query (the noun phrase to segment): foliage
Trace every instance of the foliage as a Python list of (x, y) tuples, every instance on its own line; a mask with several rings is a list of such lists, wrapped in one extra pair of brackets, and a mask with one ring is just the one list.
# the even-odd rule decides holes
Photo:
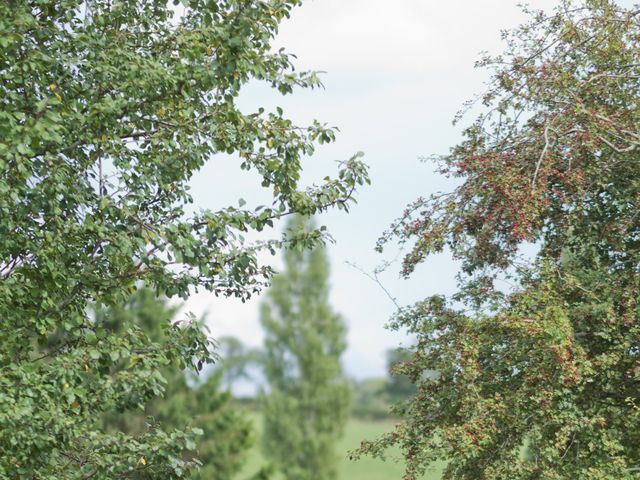
[(392, 405), (385, 391), (387, 386), (387, 382), (385, 378), (370, 378), (352, 382), (352, 394), (353, 398), (351, 408), (351, 417), (362, 420), (379, 420), (388, 419), (391, 415), (391, 409)]
[(396, 348), (387, 350), (387, 368), (389, 375), (384, 387), (384, 392), (392, 404), (399, 404), (409, 399), (416, 391), (415, 386), (407, 376), (402, 373), (402, 366), (410, 359), (411, 355), (410, 351), (406, 348)]
[[(146, 403), (143, 410), (124, 412), (111, 412), (103, 416), (106, 429), (136, 435), (144, 432), (150, 422), (162, 428), (179, 428), (188, 425), (204, 432), (196, 439), (195, 453), (203, 465), (192, 478), (211, 480), (225, 480), (233, 478), (240, 470), (253, 443), (251, 421), (238, 409), (231, 404), (232, 399), (230, 393), (220, 391), (220, 375), (215, 372), (203, 381), (198, 383), (190, 382), (182, 369), (170, 365), (163, 368), (160, 373), (164, 377), (166, 385), (163, 397), (155, 398)], [(177, 308), (168, 306), (166, 302), (147, 289), (142, 289), (134, 293), (126, 305), (97, 311), (98, 318), (114, 335), (120, 335), (133, 326), (139, 326), (152, 342), (163, 342), (166, 325), (174, 318)], [(186, 460), (194, 454), (190, 452), (185, 455)], [(226, 363), (223, 357), (219, 363)], [(140, 478), (145, 478), (142, 471)]]
[[(586, 0), (578, 2), (563, 1), (553, 15), (531, 11), (531, 22), (508, 34), (505, 55), (480, 62), (495, 71), (489, 92), (481, 99), (488, 109), (465, 133), (465, 139), (442, 159), (441, 173), (460, 179), (456, 190), (413, 203), (379, 244), (396, 237), (411, 245), (402, 270), (406, 276), (430, 254), (448, 249), (464, 263), (458, 294), (449, 299), (436, 295), (403, 310), (394, 320), (393, 327), (406, 329), (418, 339), (412, 357), (401, 368), (418, 386), (401, 426), (380, 440), (366, 444), (362, 450), (380, 454), (388, 445), (401, 445), (407, 460), (407, 478), (414, 478), (434, 459), (450, 459), (444, 479), (633, 479), (640, 473), (640, 425), (636, 409), (640, 401), (640, 130), (640, 9), (624, 9), (608, 0)], [(522, 246), (534, 244), (538, 253), (532, 262), (521, 261)], [(509, 292), (497, 288), (494, 282), (507, 279), (514, 286)], [(434, 380), (424, 376), (429, 369), (439, 372)]]
[[(294, 72), (291, 54), (271, 51), (270, 43), (282, 21), (299, 0), (189, 0), (179, 8), (162, 0), (46, 0), (0, 3), (0, 221), (0, 451), (0, 478), (78, 479), (121, 478), (140, 470), (148, 478), (184, 478), (197, 461), (183, 459), (183, 451), (195, 445), (192, 431), (164, 431), (153, 427), (136, 436), (103, 432), (97, 423), (103, 411), (132, 409), (163, 393), (165, 387), (160, 370), (170, 363), (197, 370), (212, 360), (212, 345), (195, 321), (189, 319), (167, 327), (164, 342), (152, 342), (137, 325), (117, 336), (87, 314), (88, 304), (123, 304), (140, 281), (168, 295), (185, 297), (198, 286), (219, 294), (248, 298), (270, 280), (271, 268), (257, 263), (257, 251), (289, 244), (312, 246), (323, 240), (320, 230), (250, 245), (242, 238), (243, 232), (268, 230), (279, 217), (294, 212), (312, 214), (332, 206), (346, 207), (356, 186), (367, 181), (366, 170), (356, 157), (342, 164), (338, 177), (308, 188), (299, 185), (302, 159), (313, 152), (315, 144), (334, 140), (334, 131), (316, 122), (307, 128), (294, 125), (281, 111), (241, 113), (235, 102), (242, 86), (251, 80), (266, 82), (282, 93), (320, 84), (314, 72)], [(274, 199), (267, 208), (232, 207), (188, 215), (184, 208), (191, 200), (187, 184), (192, 175), (210, 158), (221, 153), (237, 155), (240, 168), (257, 172)]]
[[(404, 464), (398, 448), (390, 449), (384, 459), (365, 457), (356, 460), (352, 459), (348, 453), (359, 446), (363, 438), (371, 438), (381, 435), (394, 426), (390, 421), (370, 420), (365, 421), (351, 418), (346, 423), (343, 436), (336, 443), (335, 447), (339, 461), (337, 479), (342, 480), (385, 480), (402, 478)], [(259, 471), (260, 467), (265, 464), (265, 459), (257, 445), (250, 452), (249, 458), (239, 478), (246, 478), (251, 477), (253, 473)], [(440, 480), (442, 471), (445, 465), (443, 462), (432, 466), (431, 470), (420, 480)], [(255, 428), (260, 436), (263, 423), (261, 414), (254, 413)], [(282, 480), (281, 476), (276, 473), (272, 478), (276, 480)]]
[(352, 388), (353, 394), (353, 399), (351, 413), (353, 417), (368, 420), (379, 420), (397, 417), (402, 411), (402, 406), (415, 392), (415, 386), (407, 376), (398, 371), (410, 357), (410, 352), (404, 348), (396, 348), (387, 350), (387, 368), (389, 375), (385, 378), (371, 378), (353, 382)]
[[(266, 300), (261, 306), (261, 322), (265, 330), (264, 374), (269, 390), (264, 402), (264, 448), (266, 455), (286, 479), (311, 479), (318, 480), (335, 478), (337, 461), (333, 447), (341, 434), (348, 415), (350, 394), (349, 386), (341, 371), (340, 357), (346, 348), (346, 328), (341, 317), (333, 312), (329, 303), (329, 265), (324, 249), (317, 248), (310, 251), (289, 248), (284, 254), (285, 270), (274, 279)], [(312, 229), (312, 223), (299, 216), (293, 218), (288, 225), (292, 229)]]
[(255, 349), (247, 346), (240, 339), (230, 336), (226, 336), (218, 339), (218, 352), (225, 362), (220, 362), (216, 367), (227, 389), (231, 390), (233, 384), (240, 380), (252, 381), (252, 376), (253, 370), (259, 369), (262, 353), (259, 349)]

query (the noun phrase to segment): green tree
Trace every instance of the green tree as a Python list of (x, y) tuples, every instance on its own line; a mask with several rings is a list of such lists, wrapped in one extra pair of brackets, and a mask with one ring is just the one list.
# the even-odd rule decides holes
[[(340, 316), (333, 312), (329, 303), (329, 265), (324, 249), (318, 248), (310, 251), (289, 248), (284, 254), (285, 267), (283, 272), (274, 278), (265, 302), (261, 306), (261, 322), (265, 330), (264, 370), (268, 391), (264, 401), (264, 452), (286, 479), (332, 479), (336, 477), (336, 459), (334, 445), (342, 433), (349, 409), (350, 393), (349, 384), (342, 374), (340, 358), (346, 347), (346, 328)], [(291, 229), (313, 229), (313, 224), (302, 217), (296, 217), (288, 224)]]
[(402, 366), (411, 359), (411, 354), (409, 349), (405, 348), (396, 348), (387, 350), (387, 367), (389, 376), (385, 383), (384, 391), (390, 403), (398, 405), (407, 400), (414, 394), (416, 390), (415, 386), (407, 376), (402, 373)]
[(217, 366), (220, 375), (227, 389), (231, 390), (233, 384), (240, 380), (251, 380), (251, 369), (259, 367), (260, 361), (260, 352), (245, 345), (240, 339), (230, 336), (225, 336), (217, 340), (219, 353), (224, 362), (220, 362)]
[[(418, 386), (402, 424), (385, 438), (366, 444), (364, 450), (379, 453), (392, 444), (401, 446), (407, 458), (407, 478), (416, 478), (432, 460), (449, 460), (444, 479), (634, 479), (640, 471), (640, 87), (640, 9), (625, 9), (609, 0), (562, 1), (555, 13), (531, 12), (531, 21), (507, 35), (507, 49), (502, 56), (482, 61), (495, 72), (488, 92), (481, 98), (488, 110), (466, 130), (464, 140), (441, 160), (441, 172), (459, 180), (454, 191), (414, 202), (380, 243), (395, 237), (411, 245), (403, 267), (406, 276), (430, 254), (448, 248), (463, 265), (459, 292), (450, 299), (436, 295), (405, 309), (392, 321), (395, 328), (408, 329), (417, 339), (411, 360), (400, 367)], [(521, 255), (524, 243), (537, 246), (535, 259), (528, 261)], [(507, 291), (496, 287), (496, 281), (507, 279), (514, 287)], [(438, 372), (435, 378), (427, 379), (429, 369)]]
[[(271, 40), (298, 0), (189, 0), (179, 8), (164, 0), (44, 0), (0, 2), (0, 381), (0, 478), (78, 479), (120, 478), (142, 470), (147, 478), (184, 478), (198, 462), (183, 459), (183, 450), (195, 445), (192, 431), (165, 431), (152, 427), (137, 436), (104, 432), (98, 423), (104, 411), (132, 409), (163, 393), (165, 387), (160, 371), (168, 362), (196, 370), (212, 360), (212, 344), (195, 321), (189, 319), (166, 326), (165, 341), (152, 342), (138, 325), (117, 336), (87, 313), (89, 304), (114, 305), (125, 303), (139, 281), (170, 296), (184, 296), (200, 287), (218, 294), (246, 298), (267, 284), (273, 270), (257, 261), (258, 250), (273, 250), (283, 243), (312, 246), (322, 239), (321, 231), (249, 243), (242, 238), (246, 231), (267, 231), (280, 216), (295, 212), (313, 214), (334, 205), (344, 209), (356, 186), (367, 181), (365, 166), (355, 157), (343, 163), (336, 178), (308, 188), (299, 184), (303, 158), (313, 152), (315, 144), (334, 140), (334, 131), (316, 122), (308, 127), (295, 125), (281, 110), (242, 112), (235, 103), (242, 86), (251, 81), (263, 81), (282, 93), (320, 84), (315, 73), (294, 71), (290, 53), (271, 50)], [(240, 169), (255, 171), (274, 197), (268, 208), (243, 206), (187, 214), (189, 179), (205, 162), (222, 153), (236, 157)]]
[[(179, 428), (187, 425), (202, 430), (203, 434), (197, 438), (194, 451), (203, 466), (191, 476), (196, 479), (211, 480), (227, 480), (233, 478), (242, 468), (249, 449), (253, 444), (251, 422), (240, 410), (232, 405), (231, 393), (221, 391), (221, 374), (215, 370), (202, 382), (189, 378), (180, 367), (168, 365), (160, 371), (166, 384), (163, 397), (153, 398), (145, 404), (143, 409), (126, 412), (110, 412), (102, 416), (106, 429), (136, 435), (145, 431), (149, 422), (163, 428)], [(134, 293), (127, 304), (97, 311), (98, 321), (103, 323), (114, 334), (122, 334), (133, 326), (138, 326), (155, 342), (165, 341), (166, 325), (173, 321), (178, 308), (168, 306), (166, 300), (158, 297), (149, 289), (142, 289)], [(226, 360), (222, 356), (217, 364), (224, 364)], [(195, 454), (190, 452), (185, 454), (185, 459)], [(145, 478), (145, 473), (141, 472), (139, 478)]]
[(366, 420), (379, 420), (388, 419), (391, 415), (392, 404), (387, 394), (386, 389), (388, 385), (386, 378), (368, 378), (366, 379), (353, 381), (352, 386), (352, 397), (351, 416), (355, 418)]
[(416, 388), (411, 379), (401, 372), (405, 363), (411, 359), (410, 351), (405, 348), (394, 348), (386, 351), (388, 377), (372, 378), (352, 382), (353, 398), (351, 413), (355, 418), (374, 420), (388, 419), (396, 417), (401, 413), (405, 404), (415, 392)]

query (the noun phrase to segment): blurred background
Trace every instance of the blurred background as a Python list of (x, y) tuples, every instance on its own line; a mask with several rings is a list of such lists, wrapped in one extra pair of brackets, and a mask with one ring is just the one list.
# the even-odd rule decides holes
[[(355, 264), (368, 273), (385, 261), (392, 262), (401, 258), (397, 249), (390, 248), (381, 256), (374, 251), (375, 241), (412, 200), (452, 186), (434, 172), (434, 163), (419, 159), (444, 153), (459, 140), (464, 121), (453, 127), (452, 121), (465, 102), (483, 93), (487, 73), (473, 68), (483, 51), (496, 54), (503, 48), (499, 31), (515, 27), (526, 18), (515, 0), (462, 0), (447, 2), (428, 0), (309, 0), (293, 11), (292, 17), (284, 22), (275, 44), (297, 55), (299, 68), (321, 70), (325, 90), (297, 91), (285, 98), (263, 85), (251, 85), (240, 99), (248, 112), (261, 106), (281, 106), (289, 117), (303, 125), (315, 119), (340, 128), (336, 143), (322, 146), (305, 166), (308, 183), (335, 169), (335, 163), (363, 150), (373, 184), (358, 191), (357, 202), (348, 215), (341, 211), (331, 211), (316, 220), (326, 226), (336, 242), (327, 248), (331, 266), (331, 303), (344, 317), (348, 326), (348, 346), (343, 359), (347, 374), (358, 379), (381, 377), (386, 372), (386, 351), (408, 340), (399, 332), (391, 332), (383, 327), (396, 308), (378, 284), (347, 263)], [(249, 205), (258, 205), (270, 194), (261, 189), (255, 175), (237, 169), (237, 159), (222, 156), (207, 163), (191, 183), (195, 208), (217, 208), (227, 206), (230, 198), (245, 199)], [(233, 335), (252, 347), (261, 345), (263, 337), (257, 314), (260, 297), (244, 304), (233, 299), (218, 299), (207, 293), (191, 296), (183, 310), (206, 316), (214, 337)], [(428, 259), (409, 280), (399, 279), (399, 263), (394, 263), (379, 277), (381, 282), (401, 306), (436, 293), (452, 293), (457, 266), (446, 254)], [(547, 10), (557, 3), (552, 0), (536, 0), (528, 3), (533, 7)], [(264, 257), (265, 261), (281, 267), (280, 258)]]
[[(348, 214), (333, 210), (315, 220), (326, 227), (335, 241), (327, 246), (329, 307), (340, 314), (346, 327), (346, 347), (340, 358), (343, 372), (351, 384), (350, 418), (335, 449), (338, 456), (338, 479), (371, 479), (401, 478), (403, 469), (392, 452), (387, 462), (366, 458), (351, 462), (348, 455), (364, 439), (373, 439), (390, 430), (395, 422), (389, 407), (410, 395), (413, 387), (406, 378), (390, 374), (390, 369), (404, 354), (396, 347), (411, 344), (411, 338), (384, 327), (397, 308), (436, 293), (453, 293), (458, 266), (446, 253), (427, 260), (409, 280), (399, 278), (401, 250), (392, 246), (380, 254), (374, 251), (376, 240), (413, 199), (453, 187), (451, 181), (434, 173), (435, 165), (428, 157), (446, 153), (458, 140), (469, 118), (454, 126), (452, 122), (464, 103), (482, 94), (489, 74), (473, 67), (485, 51), (491, 54), (502, 51), (501, 30), (515, 27), (526, 19), (517, 1), (491, 0), (462, 0), (447, 2), (428, 0), (307, 0), (284, 23), (275, 44), (298, 56), (298, 69), (321, 70), (325, 89), (297, 92), (284, 98), (264, 85), (252, 84), (245, 90), (240, 103), (249, 112), (260, 106), (281, 107), (292, 120), (304, 125), (315, 119), (341, 129), (336, 143), (322, 146), (305, 166), (305, 182), (312, 183), (360, 150), (370, 167), (372, 184), (358, 192), (357, 203)], [(190, 311), (204, 318), (214, 337), (221, 340), (223, 383), (248, 410), (259, 437), (265, 432), (264, 412), (256, 396), (271, 389), (262, 369), (249, 360), (264, 353), (265, 329), (261, 326), (259, 310), (265, 296), (244, 303), (199, 292), (182, 305), (182, 312)], [(208, 163), (191, 182), (195, 208), (225, 208), (230, 198), (244, 199), (250, 205), (260, 205), (271, 194), (262, 190), (256, 177), (237, 168), (237, 159), (221, 156)], [(241, 476), (259, 475), (265, 464), (265, 441), (258, 439)], [(548, 9), (556, 5), (554, 0), (536, 0), (528, 3), (535, 8)], [(284, 270), (282, 257), (263, 257), (278, 270)], [(435, 465), (426, 478), (439, 478), (441, 465)], [(373, 278), (376, 268), (387, 262), (389, 266)]]

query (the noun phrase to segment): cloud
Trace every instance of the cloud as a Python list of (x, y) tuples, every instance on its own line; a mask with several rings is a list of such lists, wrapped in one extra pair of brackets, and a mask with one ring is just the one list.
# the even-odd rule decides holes
[[(307, 2), (293, 13), (291, 20), (283, 24), (277, 43), (298, 54), (302, 65), (306, 68), (327, 70), (331, 73), (348, 71), (360, 74), (387, 72), (411, 75), (457, 70), (464, 71), (476, 60), (481, 50), (500, 50), (499, 31), (512, 26), (524, 18), (516, 2), (501, 0), (453, 0), (445, 2), (438, 0), (317, 0)], [(538, 0), (532, 6), (547, 9), (557, 3), (552, 0)]]

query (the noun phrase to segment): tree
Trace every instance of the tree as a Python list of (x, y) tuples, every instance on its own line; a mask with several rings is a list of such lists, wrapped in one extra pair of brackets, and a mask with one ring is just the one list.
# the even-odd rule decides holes
[(352, 382), (352, 397), (351, 416), (358, 419), (369, 420), (381, 420), (390, 418), (392, 404), (387, 394), (386, 389), (388, 384), (386, 378), (369, 378)]
[[(294, 72), (291, 54), (271, 51), (271, 40), (298, 0), (191, 0), (176, 8), (166, 1), (48, 0), (0, 3), (0, 239), (0, 452), (0, 478), (119, 478), (141, 470), (149, 478), (173, 479), (187, 476), (197, 462), (183, 459), (182, 452), (195, 444), (192, 431), (165, 431), (152, 427), (140, 435), (110, 434), (99, 428), (98, 421), (104, 411), (132, 409), (163, 393), (165, 386), (159, 372), (168, 362), (196, 370), (214, 359), (211, 342), (192, 318), (167, 326), (164, 342), (152, 342), (138, 326), (116, 336), (88, 314), (88, 304), (115, 305), (124, 303), (140, 282), (169, 296), (185, 296), (201, 287), (217, 294), (247, 298), (268, 283), (272, 269), (257, 262), (258, 250), (272, 250), (284, 244), (313, 246), (323, 239), (320, 231), (250, 243), (243, 240), (245, 231), (268, 231), (279, 217), (295, 212), (312, 214), (333, 206), (347, 207), (356, 186), (367, 181), (366, 167), (355, 157), (343, 163), (337, 177), (307, 188), (299, 184), (303, 157), (312, 154), (315, 144), (334, 140), (334, 131), (316, 122), (308, 127), (297, 126), (279, 110), (242, 113), (235, 103), (242, 86), (251, 81), (264, 81), (283, 93), (320, 84), (314, 72)], [(222, 152), (236, 157), (241, 169), (257, 171), (263, 186), (273, 191), (273, 201), (268, 208), (233, 207), (187, 214), (189, 178), (208, 160)]]
[[(346, 347), (346, 329), (342, 318), (333, 312), (328, 302), (329, 288), (329, 266), (325, 251), (319, 248), (309, 251), (289, 249), (284, 252), (285, 270), (274, 279), (261, 308), (261, 322), (265, 330), (264, 372), (269, 390), (264, 402), (264, 452), (286, 479), (332, 479), (336, 477), (335, 442), (341, 435), (349, 410), (350, 388), (341, 371), (340, 357)], [(288, 223), (291, 229), (313, 229), (313, 224), (302, 217), (297, 217)]]
[(410, 398), (415, 392), (415, 386), (405, 374), (401, 373), (401, 366), (410, 360), (410, 351), (406, 348), (396, 348), (387, 350), (387, 367), (389, 376), (385, 383), (384, 392), (387, 396), (391, 404), (399, 404)]
[[(383, 438), (366, 444), (362, 450), (380, 454), (388, 445), (400, 445), (407, 458), (407, 478), (416, 478), (430, 462), (439, 459), (449, 460), (444, 479), (633, 479), (640, 470), (640, 133), (640, 29), (640, 9), (625, 9), (608, 0), (586, 0), (578, 2), (563, 1), (554, 13), (531, 12), (531, 21), (507, 35), (507, 50), (502, 56), (481, 62), (495, 72), (488, 92), (481, 98), (487, 109), (466, 131), (464, 140), (441, 160), (441, 173), (460, 179), (457, 189), (414, 202), (381, 240), (380, 248), (393, 237), (411, 245), (402, 270), (406, 276), (430, 254), (448, 249), (464, 264), (458, 293), (451, 298), (436, 295), (405, 309), (393, 320), (393, 327), (406, 329), (418, 338), (411, 359), (400, 368), (418, 385), (401, 426)], [(536, 257), (529, 260), (521, 254), (524, 243), (536, 246)], [(508, 279), (514, 287), (506, 291), (495, 286), (497, 280)], [(438, 372), (434, 380), (424, 376), (429, 369)]]
[(405, 348), (394, 348), (386, 351), (388, 376), (384, 378), (371, 378), (352, 382), (353, 398), (351, 414), (357, 418), (373, 420), (378, 420), (394, 418), (401, 414), (404, 405), (416, 391), (415, 386), (407, 376), (401, 373), (402, 367), (411, 357), (410, 351)]
[[(103, 418), (106, 429), (136, 435), (145, 431), (149, 423), (156, 424), (161, 428), (180, 428), (187, 425), (202, 430), (203, 434), (197, 438), (194, 452), (184, 453), (185, 460), (196, 454), (203, 465), (192, 477), (205, 480), (230, 480), (241, 470), (253, 442), (251, 421), (237, 408), (231, 404), (231, 393), (221, 391), (221, 375), (215, 371), (202, 382), (190, 382), (183, 370), (174, 365), (164, 367), (160, 372), (166, 384), (163, 397), (154, 398), (144, 405), (144, 409), (127, 412), (108, 412)], [(120, 335), (133, 326), (138, 326), (155, 342), (165, 341), (166, 324), (172, 322), (178, 309), (167, 305), (166, 301), (147, 289), (141, 289), (134, 293), (126, 305), (110, 307), (96, 312), (99, 319), (113, 334)], [(139, 479), (145, 478), (145, 473), (141, 471)], [(226, 362), (223, 357), (219, 363)]]
[(218, 365), (219, 374), (227, 389), (231, 390), (233, 384), (240, 380), (251, 380), (251, 375), (250, 371), (252, 367), (256, 368), (260, 363), (259, 359), (260, 353), (244, 344), (240, 339), (232, 336), (226, 336), (218, 339), (218, 352), (225, 361)]

